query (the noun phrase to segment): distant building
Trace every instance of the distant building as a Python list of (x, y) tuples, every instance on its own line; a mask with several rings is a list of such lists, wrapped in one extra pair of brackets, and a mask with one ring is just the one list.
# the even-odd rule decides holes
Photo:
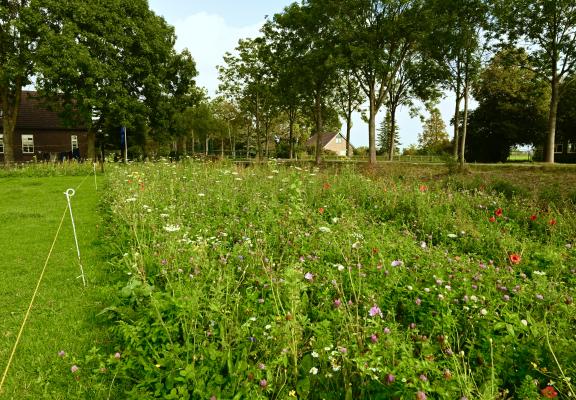
[[(57, 111), (51, 111), (41, 104), (36, 92), (23, 90), (14, 135), (14, 158), (16, 162), (25, 162), (34, 160), (41, 161), (56, 161), (65, 159), (80, 158), (86, 157), (87, 149), (87, 129), (83, 127), (75, 127), (71, 128), (65, 127), (60, 118)], [(4, 162), (3, 112), (0, 112), (0, 162)]]
[[(576, 163), (576, 140), (572, 139), (559, 137), (557, 136), (555, 141), (554, 154), (554, 161), (557, 163)], [(534, 161), (544, 161), (544, 146), (537, 146), (533, 158)]]
[[(352, 145), (347, 142), (345, 137), (338, 132), (334, 133), (325, 133), (321, 135), (320, 142), (322, 150), (331, 152), (339, 156), (346, 156), (346, 151), (348, 145), (350, 149), (350, 153), (352, 153), (354, 149)], [(315, 148), (316, 144), (317, 135), (314, 135), (306, 141), (306, 148)]]

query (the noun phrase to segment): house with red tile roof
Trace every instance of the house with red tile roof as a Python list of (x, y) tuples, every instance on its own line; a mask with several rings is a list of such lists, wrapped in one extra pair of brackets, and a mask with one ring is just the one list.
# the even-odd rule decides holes
[[(333, 153), (339, 156), (346, 156), (347, 145), (349, 145), (351, 155), (353, 151), (353, 146), (347, 142), (345, 137), (341, 133), (337, 132), (333, 132), (331, 133), (325, 133), (321, 135), (320, 142), (323, 151), (328, 151)], [(307, 140), (306, 145), (307, 148), (315, 148), (316, 146), (317, 135), (313, 135)]]
[[(42, 103), (36, 92), (23, 90), (14, 135), (14, 158), (16, 162), (39, 161), (53, 161), (76, 158), (77, 159), (85, 157), (87, 152), (87, 129), (83, 127), (66, 127), (56, 111), (51, 110)], [(4, 162), (4, 149), (2, 112), (0, 115), (0, 162)]]

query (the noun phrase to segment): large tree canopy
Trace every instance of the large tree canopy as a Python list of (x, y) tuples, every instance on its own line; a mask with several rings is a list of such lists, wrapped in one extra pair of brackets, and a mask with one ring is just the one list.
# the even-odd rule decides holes
[(549, 103), (547, 133), (545, 149), (545, 162), (554, 163), (554, 153), (558, 106), (560, 99), (560, 88), (567, 77), (575, 71), (576, 65), (576, 2), (572, 0), (494, 0), (494, 11), (501, 33), (506, 37), (508, 41), (525, 49), (529, 56), (527, 60), (532, 70), (548, 81), (551, 91)]
[(177, 110), (182, 109), (193, 100), (196, 70), (193, 59), (187, 51), (177, 54), (174, 50), (174, 29), (150, 10), (146, 0), (117, 0), (104, 2), (93, 0), (33, 0), (4, 2), (0, 7), (0, 22), (2, 26), (0, 37), (0, 60), (3, 66), (0, 75), (0, 97), (5, 116), (3, 128), (7, 162), (13, 161), (13, 132), (22, 88), (35, 80), (41, 95), (52, 100), (67, 111), (74, 109), (75, 113), (65, 113), (65, 117), (81, 117), (68, 123), (81, 123), (89, 128), (89, 156), (94, 157), (95, 121), (101, 129), (107, 127), (116, 131), (119, 126), (134, 127), (148, 125), (156, 132), (165, 132), (170, 126), (169, 120)]
[(527, 54), (523, 52), (509, 49), (496, 54), (487, 67), (482, 72), (477, 84), (474, 88), (474, 95), (479, 104), (478, 108), (472, 113), (470, 120), (470, 145), (467, 150), (467, 157), (470, 161), (491, 162), (505, 162), (509, 156), (511, 147), (516, 145), (539, 144), (544, 142), (544, 133), (546, 129), (546, 114), (548, 101), (550, 96), (548, 84), (529, 68), (519, 66), (526, 65)]

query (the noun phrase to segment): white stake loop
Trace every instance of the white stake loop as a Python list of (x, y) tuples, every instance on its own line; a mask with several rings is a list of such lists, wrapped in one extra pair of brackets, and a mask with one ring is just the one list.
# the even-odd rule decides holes
[(70, 212), (70, 214), (73, 230), (77, 253), (81, 273), (80, 278), (81, 276), (84, 286), (86, 286), (86, 282), (83, 268), (81, 260), (80, 251), (77, 237), (74, 219), (70, 200), (75, 194), (75, 190), (71, 188), (64, 192), (66, 196), (68, 204), (68, 208)]

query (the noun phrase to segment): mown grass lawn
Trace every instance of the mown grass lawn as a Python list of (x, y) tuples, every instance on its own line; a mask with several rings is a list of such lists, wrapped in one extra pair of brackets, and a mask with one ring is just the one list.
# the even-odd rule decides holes
[[(65, 399), (88, 398), (97, 395), (97, 390), (82, 388), (83, 383), (75, 381), (70, 371), (72, 354), (86, 354), (92, 346), (105, 347), (103, 340), (106, 334), (99, 329), (94, 315), (102, 308), (95, 285), (102, 261), (97, 242), (100, 221), (98, 211), (99, 194), (95, 189), (93, 177), (73, 176), (53, 177), (5, 177), (0, 179), (0, 197), (2, 201), (0, 209), (0, 246), (2, 278), (0, 284), (0, 370), (4, 372), (22, 322), (67, 204), (63, 192), (69, 188), (77, 188), (72, 203), (84, 267), (89, 285), (84, 289), (81, 279), (77, 278), (80, 274), (69, 214), (65, 214), (65, 220), (51, 256), (34, 305), (0, 395), (1, 399)], [(59, 351), (66, 351), (67, 357), (58, 357)]]

